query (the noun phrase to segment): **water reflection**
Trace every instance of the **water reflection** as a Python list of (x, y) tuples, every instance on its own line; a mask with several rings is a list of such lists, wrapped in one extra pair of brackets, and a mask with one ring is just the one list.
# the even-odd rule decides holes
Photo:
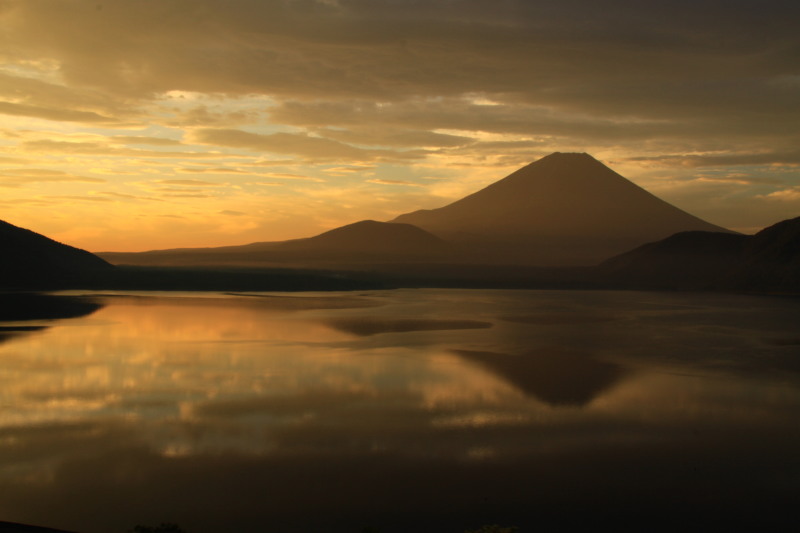
[(568, 405), (583, 406), (613, 386), (630, 372), (622, 366), (594, 359), (591, 354), (568, 352), (555, 348), (525, 354), (521, 356), (499, 353), (468, 350), (457, 350), (453, 352), (468, 360), (475, 362), (519, 388), (526, 393), (552, 405)]
[(403, 333), (421, 331), (461, 330), (468, 329), (485, 329), (493, 325), (489, 322), (470, 320), (427, 319), (407, 318), (384, 318), (378, 319), (371, 317), (332, 318), (324, 323), (337, 330), (360, 336), (367, 336), (385, 333)]
[(19, 325), (15, 326), (0, 326), (0, 344), (15, 337), (25, 334), (44, 330), (48, 326), (40, 325), (36, 326), (24, 325)]
[(18, 292), (8, 293), (0, 293), (0, 322), (59, 319), (85, 316), (99, 310), (101, 305), (93, 299), (73, 296)]
[(93, 313), (103, 306), (92, 299), (78, 297), (49, 295), (50, 294), (16, 292), (10, 293), (0, 292), (0, 344), (15, 337), (44, 330), (48, 327), (51, 321), (61, 319), (85, 316)]
[(793, 512), (800, 474), (795, 457), (800, 440), (798, 344), (764, 340), (795, 338), (800, 306), (787, 299), (648, 294), (475, 291), (398, 291), (357, 294), (268, 295), (262, 294), (105, 295), (93, 314), (51, 323), (50, 329), (8, 338), (0, 347), (0, 519), (92, 532), (124, 532), (137, 523), (177, 522), (192, 533), (219, 531), (358, 531), (369, 525), (384, 531), (460, 531), (491, 523), (516, 524), (528, 531), (613, 523), (617, 529), (671, 529), (685, 524), (773, 526)]

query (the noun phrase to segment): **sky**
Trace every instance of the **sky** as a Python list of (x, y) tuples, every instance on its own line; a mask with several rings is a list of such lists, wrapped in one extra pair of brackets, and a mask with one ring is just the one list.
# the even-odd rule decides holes
[(800, 213), (800, 6), (796, 1), (676, 0), (668, 2), (560, 0), (0, 0), (0, 219), (94, 252), (230, 245), (304, 237), (363, 219), (388, 220), (415, 209), (439, 207), (470, 193), (553, 151), (587, 152), (648, 191), (709, 222), (749, 233)]

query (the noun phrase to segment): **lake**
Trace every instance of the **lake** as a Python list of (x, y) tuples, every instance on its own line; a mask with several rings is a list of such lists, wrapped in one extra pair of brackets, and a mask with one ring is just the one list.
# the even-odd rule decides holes
[(519, 527), (521, 532), (607, 526), (620, 530), (792, 529), (800, 492), (800, 300), (788, 297), (596, 291), (421, 290), (331, 293), (79, 293), (99, 304), (71, 318), (5, 322), (0, 329), (0, 519), (92, 533), (124, 533), (138, 524), (178, 523), (186, 532), (462, 532), (490, 524)]

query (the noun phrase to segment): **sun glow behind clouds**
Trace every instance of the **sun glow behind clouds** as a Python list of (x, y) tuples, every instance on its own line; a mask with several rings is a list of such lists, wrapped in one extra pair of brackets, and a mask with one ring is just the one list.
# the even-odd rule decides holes
[[(800, 179), (794, 131), (798, 122), (796, 62), (785, 46), (798, 38), (791, 24), (798, 8), (787, 1), (758, 12), (730, 5), (727, 17), (713, 17), (703, 1), (686, 8), (688, 19), (656, 6), (597, 10), (593, 3), (577, 1), (545, 9), (520, 0), (493, 6), (467, 0), (424, 3), (411, 12), (391, 2), (219, 2), (181, 0), (168, 4), (113, 1), (11, 1), (0, 12), (5, 34), (0, 40), (0, 218), (91, 250), (135, 250), (183, 246), (210, 246), (303, 237), (367, 217), (386, 221), (399, 213), (438, 206), (471, 192), (552, 151), (587, 151), (667, 200), (715, 223), (732, 227), (758, 227), (798, 214), (800, 202), (792, 193)], [(748, 173), (748, 179), (712, 182), (700, 176), (709, 173)], [(581, 23), (576, 13), (592, 14), (592, 28)]]

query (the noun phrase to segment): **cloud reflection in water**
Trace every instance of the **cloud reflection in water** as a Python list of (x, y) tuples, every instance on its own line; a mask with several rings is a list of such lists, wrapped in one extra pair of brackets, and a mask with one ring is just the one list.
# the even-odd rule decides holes
[[(623, 525), (658, 516), (665, 527), (701, 516), (724, 524), (759, 516), (768, 523), (785, 516), (800, 474), (793, 459), (800, 441), (798, 373), (777, 363), (796, 353), (797, 346), (761, 343), (762, 337), (789, 338), (800, 312), (790, 304), (745, 297), (719, 302), (678, 295), (599, 294), (484, 291), (399, 291), (358, 296), (317, 295), (305, 300), (229, 295), (206, 297), (105, 297), (105, 306), (90, 316), (59, 322), (34, 335), (14, 337), (0, 346), (0, 517), (84, 531), (124, 531), (136, 523), (178, 522), (194, 533), (218, 531), (357, 531), (370, 523), (386, 531), (417, 529), (459, 531), (485, 523), (508, 523), (530, 528), (611, 520)], [(493, 327), (453, 329), (400, 328), (364, 333), (331, 326), (362, 321), (368, 304), (370, 324), (395, 324), (412, 316), (429, 324), (489, 324)], [(776, 319), (767, 327), (750, 318), (748, 309), (757, 309), (760, 318), (773, 305)], [(496, 317), (549, 315), (549, 320), (508, 321)], [(606, 313), (615, 320), (581, 320)], [(741, 372), (768, 361), (760, 373)]]

